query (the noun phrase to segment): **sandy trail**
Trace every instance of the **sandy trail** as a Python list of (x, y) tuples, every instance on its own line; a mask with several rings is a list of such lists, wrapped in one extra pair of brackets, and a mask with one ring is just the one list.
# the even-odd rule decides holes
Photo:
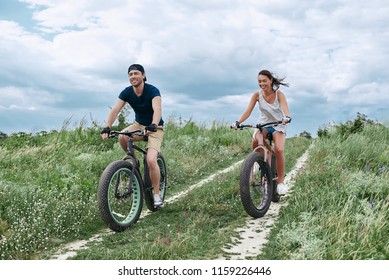
[[(65, 260), (72, 257), (76, 256), (78, 250), (86, 248), (89, 243), (102, 241), (102, 237), (115, 233), (109, 229), (107, 229), (93, 236), (87, 240), (78, 240), (67, 244), (61, 247), (51, 258), (57, 260)], [(167, 204), (173, 203), (176, 201), (184, 197), (189, 193), (195, 189), (198, 188), (211, 181), (217, 176), (221, 174), (230, 172), (242, 164), (243, 160), (233, 164), (229, 167), (215, 173), (195, 184), (191, 186), (187, 189), (171, 197), (164, 202)], [(141, 213), (140, 220), (153, 212), (147, 210)]]
[[(242, 228), (237, 228), (236, 230), (239, 234), (239, 238), (232, 238), (231, 243), (226, 245), (223, 249), (227, 256), (223, 256), (218, 259), (245, 259), (254, 257), (261, 253), (261, 249), (267, 241), (267, 238), (272, 226), (277, 219), (280, 208), (288, 204), (281, 199), (280, 203), (272, 203), (267, 213), (263, 218), (257, 219), (247, 218), (246, 225)], [(67, 244), (61, 247), (50, 259), (63, 260), (76, 256), (78, 250), (87, 248), (88, 244), (91, 243), (101, 242), (104, 236), (115, 233), (108, 229), (107, 229), (86, 240), (78, 240)], [(182, 198), (195, 189), (196, 189), (211, 181), (217, 176), (221, 174), (230, 172), (241, 165), (243, 160), (233, 164), (229, 167), (213, 174), (199, 182), (191, 186), (186, 190), (175, 195), (164, 202), (167, 204), (173, 203)], [(293, 184), (293, 180), (297, 173), (304, 165), (308, 157), (308, 149), (298, 160), (292, 171), (287, 174), (284, 183), (290, 190)], [(141, 215), (140, 219), (152, 213), (151, 211), (144, 211)]]
[[(223, 249), (227, 256), (222, 256), (218, 259), (223, 259), (240, 260), (253, 258), (260, 254), (263, 247), (268, 242), (268, 236), (272, 228), (278, 217), (281, 208), (287, 205), (287, 202), (282, 197), (279, 203), (272, 203), (268, 211), (264, 217), (258, 219), (248, 218), (244, 227), (235, 229), (239, 236), (238, 238), (234, 237), (231, 239), (231, 243), (227, 244)], [(288, 196), (292, 190), (294, 179), (298, 172), (303, 169), (308, 157), (308, 149), (298, 160), (293, 170), (286, 175), (284, 182), (289, 189)]]

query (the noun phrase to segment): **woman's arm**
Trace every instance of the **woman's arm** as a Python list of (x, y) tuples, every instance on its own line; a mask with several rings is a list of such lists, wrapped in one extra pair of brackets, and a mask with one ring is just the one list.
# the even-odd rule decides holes
[(285, 96), (283, 92), (279, 91), (278, 92), (278, 100), (280, 104), (281, 108), (283, 112), (286, 117), (291, 117), (290, 112), (288, 108), (287, 101)]
[(255, 92), (252, 96), (248, 105), (245, 111), (244, 112), (237, 121), (240, 123), (244, 122), (247, 118), (249, 118), (254, 108), (256, 103), (259, 99), (259, 93), (257, 92)]

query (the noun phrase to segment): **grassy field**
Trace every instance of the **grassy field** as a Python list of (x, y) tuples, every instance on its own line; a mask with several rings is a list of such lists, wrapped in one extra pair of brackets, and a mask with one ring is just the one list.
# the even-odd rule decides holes
[(346, 124), (339, 125), (331, 130), (323, 137), (316, 140), (310, 154), (309, 160), (304, 172), (301, 172), (295, 184), (293, 194), (290, 198), (289, 206), (283, 209), (279, 222), (271, 234), (270, 240), (260, 259), (313, 259), (340, 260), (361, 259), (365, 260), (376, 259), (389, 260), (389, 129), (381, 125), (373, 124), (367, 124), (357, 131), (353, 131), (353, 124), (349, 123), (350, 130), (345, 129)]
[[(125, 156), (115, 139), (104, 141), (99, 137), (100, 128), (85, 128), (81, 125), (72, 131), (65, 128), (59, 131), (43, 132), (33, 135), (19, 132), (0, 141), (0, 259), (24, 259), (39, 258), (40, 252), (52, 249), (65, 242), (90, 236), (104, 227), (97, 211), (96, 192), (99, 178), (103, 170), (111, 162)], [(166, 124), (166, 132), (162, 150), (167, 161), (169, 176), (169, 195), (182, 191), (193, 183), (221, 168), (226, 167), (244, 156), (248, 151), (248, 132), (245, 136), (232, 130), (226, 125), (214, 124), (211, 128), (191, 122), (180, 124), (171, 121)]]
[[(343, 128), (330, 130), (314, 141), (306, 169), (299, 174), (292, 195), (288, 196), (289, 204), (282, 209), (280, 219), (271, 234), (269, 242), (259, 259), (388, 259), (388, 181), (389, 147), (388, 128), (367, 123), (361, 130), (347, 134)], [(0, 254), (0, 259), (46, 259), (59, 245), (72, 240), (89, 237), (104, 228), (97, 211), (96, 190), (100, 174), (107, 164), (122, 157), (123, 153), (115, 140), (102, 141), (99, 136), (99, 129), (79, 127), (71, 131), (65, 129), (37, 135), (13, 135), (0, 142)], [(106, 236), (102, 242), (78, 253), (76, 259), (213, 259), (223, 254), (221, 249), (235, 233), (233, 229), (244, 224), (247, 216), (240, 203), (238, 184), (239, 169), (225, 174), (195, 190), (179, 201), (165, 206), (162, 210), (147, 216), (125, 232)], [(250, 151), (250, 133), (246, 131), (231, 131), (227, 125), (215, 124), (210, 128), (191, 122), (179, 125), (171, 121), (166, 124), (163, 152), (167, 161), (169, 180), (169, 196), (181, 191), (210, 174), (244, 158)], [(302, 137), (287, 138), (286, 154), (287, 172), (291, 169), (299, 156), (305, 151), (312, 141)]]

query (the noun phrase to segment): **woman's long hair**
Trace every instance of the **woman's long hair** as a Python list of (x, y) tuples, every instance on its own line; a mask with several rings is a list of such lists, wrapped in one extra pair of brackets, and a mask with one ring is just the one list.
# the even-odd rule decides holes
[(272, 82), (272, 87), (275, 92), (280, 86), (281, 85), (288, 87), (289, 87), (289, 84), (284, 82), (283, 82), (285, 78), (279, 78), (272, 73), (268, 70), (262, 70), (258, 73), (258, 77), (260, 75), (264, 75), (268, 77)]

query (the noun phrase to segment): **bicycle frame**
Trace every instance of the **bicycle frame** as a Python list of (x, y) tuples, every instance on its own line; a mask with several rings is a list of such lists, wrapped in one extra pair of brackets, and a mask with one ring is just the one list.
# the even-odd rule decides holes
[(238, 129), (239, 128), (242, 129), (246, 127), (259, 129), (259, 131), (254, 135), (255, 139), (258, 143), (257, 147), (253, 149), (254, 152), (258, 152), (264, 155), (264, 161), (268, 163), (271, 168), (272, 164), (272, 154), (274, 153), (274, 149), (271, 143), (271, 138), (264, 139), (264, 136), (262, 131), (265, 127), (273, 125), (277, 125), (282, 123), (282, 121), (277, 121), (279, 122), (272, 122), (263, 124), (249, 125), (239, 125)]
[[(131, 173), (128, 192), (130, 193), (134, 178), (134, 169), (140, 169), (140, 165), (139, 160), (135, 154), (135, 150), (141, 152), (145, 157), (147, 153), (148, 152), (144, 149), (143, 149), (135, 144), (134, 143), (134, 136), (137, 135), (143, 137), (143, 141), (147, 141), (147, 137), (144, 133), (144, 131), (139, 130), (136, 130), (132, 131), (127, 131), (121, 132), (115, 131), (111, 131), (109, 137), (114, 137), (120, 135), (125, 135), (129, 137), (128, 140), (126, 155), (123, 159), (124, 160), (131, 160), (132, 166), (133, 169)], [(144, 185), (143, 183), (142, 181), (142, 185)]]
[(259, 152), (263, 154), (264, 156), (264, 161), (269, 163), (270, 168), (272, 165), (272, 154), (274, 153), (274, 149), (272, 145), (271, 144), (270, 140), (266, 139), (264, 139), (263, 134), (261, 129), (260, 131), (256, 133), (255, 138), (257, 140), (258, 144), (258, 146), (252, 150), (255, 152)]

